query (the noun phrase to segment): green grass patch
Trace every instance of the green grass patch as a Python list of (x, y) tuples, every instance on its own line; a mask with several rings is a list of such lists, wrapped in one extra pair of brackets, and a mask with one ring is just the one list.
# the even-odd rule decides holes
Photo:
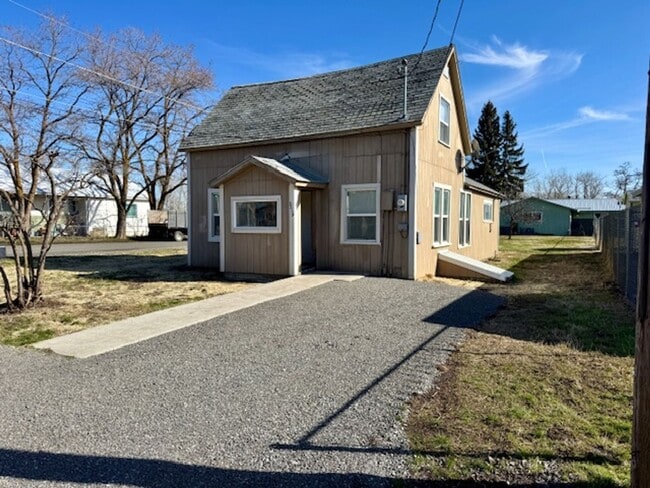
[(629, 483), (634, 332), (634, 314), (608, 282), (602, 261), (589, 238), (517, 237), (502, 240), (501, 267), (505, 262), (518, 278), (514, 285), (484, 285), (487, 290), (507, 297), (507, 306), (475, 332), (453, 356), (436, 390), (414, 400), (407, 425), (411, 446), (416, 454), (411, 467), (418, 475), (438, 480), (458, 480), (519, 483), (577, 482), (582, 486), (624, 487)]

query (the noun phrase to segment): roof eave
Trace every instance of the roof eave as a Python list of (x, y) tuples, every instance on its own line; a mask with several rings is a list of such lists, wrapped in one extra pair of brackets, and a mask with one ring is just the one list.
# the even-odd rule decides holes
[(406, 119), (400, 122), (344, 131), (338, 131), (315, 134), (308, 134), (287, 138), (267, 139), (263, 139), (238, 143), (218, 144), (191, 146), (181, 144), (178, 150), (186, 152), (229, 149), (234, 148), (287, 143), (318, 139), (323, 139), (335, 137), (343, 137), (353, 135), (377, 132), (384, 132), (411, 128), (417, 126), (422, 125), (422, 118), (416, 119)]

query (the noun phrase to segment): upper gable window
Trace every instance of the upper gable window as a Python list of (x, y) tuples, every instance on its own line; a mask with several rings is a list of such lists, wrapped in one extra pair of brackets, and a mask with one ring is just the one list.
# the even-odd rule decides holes
[(443, 70), (443, 75), (445, 78), (449, 78), (449, 66), (445, 66), (445, 68)]
[(451, 109), (450, 104), (444, 97), (440, 96), (439, 119), (439, 142), (440, 142), (448, 146), (450, 145), (450, 129)]

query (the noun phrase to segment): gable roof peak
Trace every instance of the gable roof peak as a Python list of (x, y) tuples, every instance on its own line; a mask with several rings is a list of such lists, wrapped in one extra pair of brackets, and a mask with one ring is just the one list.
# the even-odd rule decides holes
[[(410, 126), (419, 124), (438, 85), (439, 80), (453, 50), (453, 45), (361, 66), (295, 79), (232, 87), (205, 118), (182, 143), (181, 150), (188, 150), (276, 141), (333, 135), (394, 126)], [(404, 119), (404, 80), (402, 64), (403, 58), (409, 62), (407, 103), (409, 118)]]

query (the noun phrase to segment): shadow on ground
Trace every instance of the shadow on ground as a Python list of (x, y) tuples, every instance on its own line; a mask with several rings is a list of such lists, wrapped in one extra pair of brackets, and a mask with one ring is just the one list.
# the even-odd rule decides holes
[(213, 268), (187, 267), (187, 257), (183, 255), (160, 256), (152, 255), (141, 255), (115, 254), (112, 255), (54, 256), (48, 258), (46, 269), (64, 271), (82, 274), (85, 279), (112, 280), (138, 283), (155, 281), (178, 282), (213, 280), (227, 281), (219, 271)]
[(125, 485), (144, 488), (255, 487), (348, 487), (353, 488), (383, 486), (390, 487), (475, 488), (484, 487), (489, 488), (504, 487), (519, 488), (536, 486), (586, 488), (591, 485), (580, 483), (548, 485), (525, 485), (471, 481), (423, 481), (410, 478), (389, 478), (358, 473), (346, 473), (342, 474), (326, 473), (261, 472), (184, 464), (165, 460), (129, 458), (0, 449), (0, 476), (15, 479), (64, 483)]

